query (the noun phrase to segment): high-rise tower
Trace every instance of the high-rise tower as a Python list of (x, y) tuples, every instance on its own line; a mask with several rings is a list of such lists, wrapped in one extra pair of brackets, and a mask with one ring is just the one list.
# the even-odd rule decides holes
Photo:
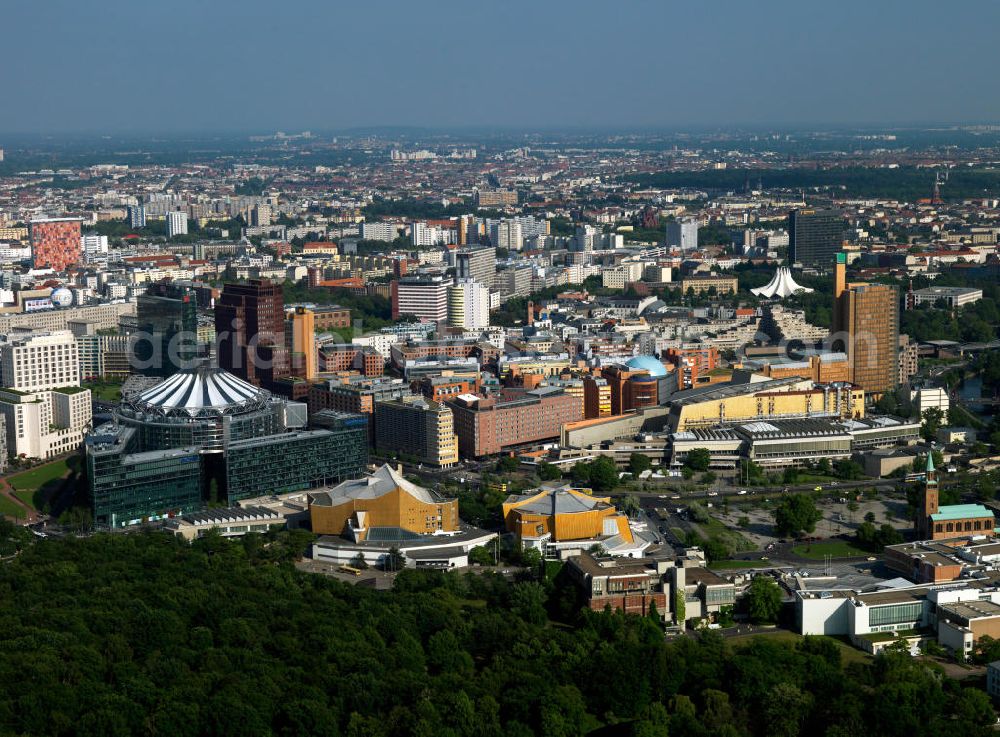
[(788, 219), (789, 247), (789, 263), (807, 266), (826, 265), (843, 246), (844, 228), (844, 219), (838, 210), (796, 209), (790, 213)]
[(851, 372), (851, 381), (868, 392), (881, 393), (894, 389), (898, 382), (899, 319), (897, 290), (892, 285), (846, 282), (846, 253), (837, 253), (834, 269), (834, 298), (832, 328), (832, 347), (847, 354)]
[(293, 374), (310, 381), (316, 378), (318, 371), (318, 357), (315, 333), (315, 316), (312, 310), (299, 306), (287, 314), (286, 327), (286, 337), (290, 368)]
[(266, 385), (274, 380), (288, 375), (288, 365), (285, 344), (285, 318), (281, 286), (266, 280), (250, 280), (248, 284), (226, 284), (215, 306), (215, 321), (219, 366), (257, 385)]

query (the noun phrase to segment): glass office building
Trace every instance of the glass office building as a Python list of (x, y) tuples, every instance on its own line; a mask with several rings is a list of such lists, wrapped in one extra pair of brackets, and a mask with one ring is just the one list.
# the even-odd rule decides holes
[(196, 448), (181, 448), (137, 453), (138, 439), (135, 429), (121, 426), (105, 425), (86, 438), (87, 465), (93, 520), (100, 526), (119, 527), (159, 518), (174, 513), (178, 514), (195, 511), (202, 506), (202, 472), (199, 453)]
[(788, 215), (789, 247), (789, 263), (807, 266), (828, 266), (838, 252), (842, 250), (845, 230), (845, 221), (841, 212), (836, 210), (796, 209)]
[(221, 369), (204, 365), (177, 373), (157, 385), (124, 399), (111, 422), (96, 429), (86, 440), (91, 502), (96, 525), (114, 527), (197, 510), (212, 494), (231, 503), (244, 498), (320, 486), (362, 476), (367, 463), (367, 420), (360, 415), (343, 415), (322, 430), (305, 430), (305, 406), (276, 397)]
[(225, 454), (226, 478), (226, 492), (230, 503), (270, 493), (282, 493), (323, 486), (358, 477), (358, 469), (364, 469), (368, 459), (367, 432), (367, 419), (361, 415), (351, 415), (332, 428), (305, 432), (286, 433), (232, 443)]
[(139, 296), (136, 303), (137, 333), (132, 336), (132, 363), (134, 371), (149, 376), (169, 376), (180, 370), (192, 368), (199, 352), (197, 340), (198, 322), (196, 293), (192, 289), (163, 282), (149, 284), (146, 293)]

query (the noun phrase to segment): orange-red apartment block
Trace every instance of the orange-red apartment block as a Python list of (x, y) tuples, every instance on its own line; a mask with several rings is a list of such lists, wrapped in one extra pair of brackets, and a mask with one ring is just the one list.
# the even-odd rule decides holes
[(57, 271), (64, 271), (70, 266), (80, 262), (82, 253), (81, 238), (81, 218), (53, 218), (30, 221), (30, 235), (34, 268), (51, 268)]

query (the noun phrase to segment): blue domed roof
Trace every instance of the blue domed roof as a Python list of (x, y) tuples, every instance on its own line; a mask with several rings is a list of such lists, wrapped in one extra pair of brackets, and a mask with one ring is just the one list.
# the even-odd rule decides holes
[(646, 355), (632, 357), (626, 362), (626, 366), (632, 370), (644, 370), (648, 372), (651, 377), (659, 378), (667, 375), (667, 369), (660, 361), (652, 356)]

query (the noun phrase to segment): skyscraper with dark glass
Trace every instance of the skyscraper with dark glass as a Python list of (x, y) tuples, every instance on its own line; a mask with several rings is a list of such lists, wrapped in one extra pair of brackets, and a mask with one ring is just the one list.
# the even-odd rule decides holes
[(218, 362), (220, 367), (259, 386), (270, 386), (273, 381), (289, 375), (288, 357), (285, 346), (285, 317), (282, 287), (267, 280), (251, 279), (248, 284), (227, 283), (215, 306), (215, 321)]
[(193, 367), (199, 354), (197, 340), (197, 300), (195, 292), (188, 287), (165, 282), (151, 283), (146, 292), (138, 297), (136, 306), (138, 333), (132, 337), (131, 363), (134, 371), (149, 376), (171, 376), (179, 370)]
[(842, 251), (844, 232), (844, 218), (839, 210), (796, 209), (790, 212), (788, 220), (789, 244), (789, 263), (807, 266), (828, 266), (838, 252)]

